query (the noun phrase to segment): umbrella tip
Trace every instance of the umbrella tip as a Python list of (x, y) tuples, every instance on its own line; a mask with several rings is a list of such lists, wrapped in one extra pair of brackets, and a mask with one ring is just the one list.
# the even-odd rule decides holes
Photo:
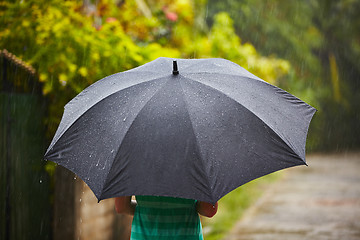
[(172, 71), (173, 75), (178, 75), (179, 73), (178, 69), (177, 62), (175, 59), (173, 62), (173, 73)]

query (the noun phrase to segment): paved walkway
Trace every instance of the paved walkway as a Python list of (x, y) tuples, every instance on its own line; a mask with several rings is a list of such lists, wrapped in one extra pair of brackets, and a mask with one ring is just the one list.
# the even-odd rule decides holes
[(308, 167), (297, 167), (285, 170), (283, 178), (272, 187), (265, 192), (261, 199), (251, 208), (246, 212), (244, 216), (225, 239), (230, 240), (301, 240), (307, 239), (316, 240), (360, 240), (360, 153), (349, 153), (347, 154), (325, 155), (311, 155), (307, 157)]

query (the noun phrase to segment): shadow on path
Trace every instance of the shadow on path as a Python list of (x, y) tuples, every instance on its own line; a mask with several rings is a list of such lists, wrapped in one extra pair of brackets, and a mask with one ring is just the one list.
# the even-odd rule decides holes
[(343, 153), (345, 154), (321, 155), (311, 155), (307, 156), (307, 160), (309, 167), (300, 167), (284, 170), (284, 177), (267, 190), (257, 203), (247, 211), (243, 217), (224, 240), (301, 240), (305, 239), (320, 240), (336, 240), (340, 239), (351, 240), (355, 240), (360, 239), (360, 153)]

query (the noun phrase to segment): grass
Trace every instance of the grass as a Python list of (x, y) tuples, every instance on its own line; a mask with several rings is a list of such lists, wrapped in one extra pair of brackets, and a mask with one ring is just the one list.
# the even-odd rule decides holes
[(234, 225), (242, 216), (245, 210), (257, 201), (257, 200), (269, 185), (279, 178), (279, 176), (282, 174), (277, 172), (260, 178), (252, 181), (236, 189), (225, 196), (219, 201), (219, 205), (218, 212), (212, 219), (202, 218), (202, 223), (204, 231), (204, 238), (207, 240), (218, 240), (223, 238), (231, 229)]

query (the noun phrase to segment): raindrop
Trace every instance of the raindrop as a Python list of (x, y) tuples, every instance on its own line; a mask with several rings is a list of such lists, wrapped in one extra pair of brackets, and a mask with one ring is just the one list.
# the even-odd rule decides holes
[(102, 169), (103, 170), (106, 168), (107, 160), (106, 160)]
[(206, 7), (205, 20), (208, 18), (208, 3)]
[(82, 198), (80, 198), (79, 202), (82, 202)]
[(39, 181), (40, 185), (42, 182), (41, 178)]
[(74, 179), (75, 180), (78, 178), (75, 176)]
[(43, 231), (43, 227), (44, 223), (45, 222), (41, 221), (40, 229), (40, 233), (44, 232)]
[(96, 165), (97, 166), (99, 166), (100, 159), (98, 159), (98, 161)]
[(126, 120), (126, 116), (123, 120), (124, 123)]

